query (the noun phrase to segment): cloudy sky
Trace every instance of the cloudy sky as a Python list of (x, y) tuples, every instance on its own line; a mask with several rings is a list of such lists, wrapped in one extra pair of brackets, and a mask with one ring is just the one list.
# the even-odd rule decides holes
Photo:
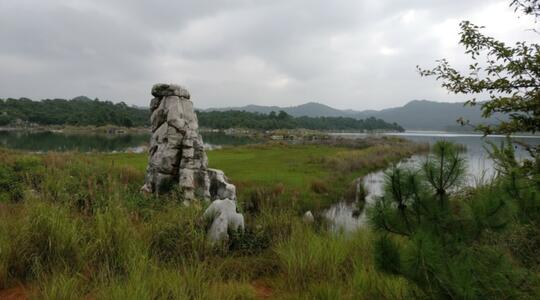
[(538, 41), (539, 35), (527, 30), (535, 26), (531, 18), (521, 17), (507, 6), (510, 1), (458, 0), (208, 0), (0, 0), (0, 98), (14, 97), (47, 98), (70, 98), (80, 95), (143, 106), (148, 106), (150, 86), (156, 82), (180, 83), (189, 89), (196, 106), (201, 108), (235, 106), (250, 104), (291, 106), (314, 100), (337, 108), (376, 109), (402, 105), (413, 99), (429, 99), (439, 101), (460, 101), (466, 98), (447, 94), (434, 79), (418, 77), (415, 66), (433, 67), (435, 59), (446, 57), (456, 66), (465, 66), (467, 60), (458, 44), (458, 24), (462, 19), (486, 26), (486, 32), (509, 43), (519, 40)]

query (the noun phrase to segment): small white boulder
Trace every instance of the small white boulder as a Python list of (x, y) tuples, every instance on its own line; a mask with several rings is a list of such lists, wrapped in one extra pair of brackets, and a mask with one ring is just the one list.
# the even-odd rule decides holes
[(211, 221), (212, 224), (207, 234), (208, 239), (212, 242), (217, 242), (229, 239), (228, 231), (232, 230), (236, 231), (240, 229), (242, 232), (244, 229), (244, 216), (236, 211), (236, 202), (229, 199), (224, 199), (222, 200), (216, 200), (211, 203), (204, 213), (204, 218)]
[(309, 224), (314, 223), (314, 217), (311, 211), (307, 211), (303, 216), (303, 222)]

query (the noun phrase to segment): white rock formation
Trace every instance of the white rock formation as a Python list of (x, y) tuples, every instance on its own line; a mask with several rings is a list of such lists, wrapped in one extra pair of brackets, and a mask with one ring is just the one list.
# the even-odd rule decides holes
[(222, 170), (214, 169), (207, 169), (208, 174), (210, 182), (210, 194), (213, 199), (228, 199), (236, 201), (236, 187), (232, 184), (228, 183), (228, 179)]
[[(164, 194), (176, 185), (180, 186), (185, 200), (202, 199), (222, 199), (226, 198), (235, 199), (235, 194), (223, 196), (210, 194), (211, 184), (210, 177), (215, 186), (233, 186), (228, 189), (235, 193), (234, 185), (226, 182), (226, 178), (220, 170), (212, 170), (209, 177), (208, 166), (208, 160), (205, 152), (202, 138), (198, 131), (198, 120), (193, 108), (193, 104), (190, 100), (190, 94), (186, 89), (178, 85), (168, 84), (155, 84), (152, 89), (152, 94), (155, 98), (150, 102), (152, 136), (150, 141), (149, 154), (149, 161), (146, 174), (145, 183), (141, 190), (151, 193)], [(221, 176), (212, 175), (219, 172)]]
[(222, 170), (208, 169), (208, 161), (204, 148), (204, 144), (201, 136), (198, 132), (198, 122), (189, 93), (186, 89), (178, 85), (170, 84), (155, 84), (151, 92), (155, 98), (150, 101), (152, 135), (149, 150), (149, 160), (146, 173), (145, 182), (141, 190), (148, 193), (166, 194), (175, 186), (179, 186), (185, 200), (190, 201), (196, 199), (215, 200), (206, 211), (204, 215), (208, 218), (216, 216), (209, 231), (209, 239), (215, 241), (228, 237), (227, 233), (228, 227), (235, 230), (244, 228), (243, 215), (236, 213), (236, 187), (230, 183)]
[(244, 231), (244, 216), (236, 211), (236, 202), (229, 199), (224, 199), (222, 200), (216, 200), (211, 203), (204, 213), (204, 218), (213, 223), (208, 231), (208, 239), (213, 242), (229, 239), (228, 230), (236, 231), (239, 230)]
[(304, 223), (309, 224), (314, 223), (315, 220), (313, 215), (311, 211), (307, 211), (303, 216), (302, 219)]

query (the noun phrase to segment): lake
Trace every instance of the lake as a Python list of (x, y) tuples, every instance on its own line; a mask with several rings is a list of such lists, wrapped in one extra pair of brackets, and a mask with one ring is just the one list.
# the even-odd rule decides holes
[[(465, 184), (469, 186), (475, 186), (488, 181), (495, 176), (495, 172), (493, 162), (490, 158), (486, 150), (487, 142), (495, 143), (498, 147), (502, 142), (506, 142), (506, 137), (497, 135), (484, 137), (480, 134), (465, 133), (432, 132), (426, 131), (411, 131), (402, 133), (388, 133), (375, 135), (356, 133), (335, 133), (334, 136), (339, 136), (345, 138), (366, 138), (372, 136), (398, 136), (416, 142), (433, 144), (440, 140), (444, 140), (463, 145), (467, 148), (467, 152), (463, 153), (467, 161), (467, 179)], [(351, 231), (367, 223), (367, 218), (364, 209), (358, 218), (352, 215), (355, 210), (354, 204), (344, 202), (340, 202), (333, 206), (325, 212), (325, 217), (330, 220), (335, 231)], [(366, 201), (366, 205), (369, 205), (376, 201), (377, 197), (382, 195), (384, 180), (384, 170), (371, 173), (363, 178), (362, 183), (367, 193)], [(540, 145), (540, 136), (518, 135), (513, 139), (532, 145)], [(402, 165), (413, 165), (421, 163), (425, 159), (425, 155), (416, 155), (399, 163)], [(528, 153), (519, 146), (514, 146), (517, 157), (521, 159), (528, 157)]]
[[(108, 134), (72, 133), (50, 132), (5, 131), (0, 131), (0, 147), (37, 152), (57, 151), (106, 152), (143, 152), (148, 144), (150, 137), (150, 133)], [(240, 145), (258, 142), (250, 137), (228, 135), (224, 133), (202, 133), (204, 142), (210, 147), (213, 145)]]

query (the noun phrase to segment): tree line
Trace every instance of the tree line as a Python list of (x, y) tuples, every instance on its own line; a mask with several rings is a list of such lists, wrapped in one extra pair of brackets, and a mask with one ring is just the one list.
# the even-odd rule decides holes
[[(28, 123), (43, 125), (101, 126), (110, 125), (129, 127), (148, 127), (150, 115), (149, 109), (129, 106), (123, 102), (115, 103), (81, 96), (71, 100), (59, 99), (47, 99), (40, 101), (36, 101), (26, 98), (15, 99), (11, 98), (5, 99), (0, 99), (0, 126), (7, 126)], [(197, 111), (200, 127), (221, 129), (234, 128), (245, 128), (263, 130), (301, 128), (315, 130), (342, 130), (371, 131), (375, 130), (404, 131), (402, 127), (395, 123), (389, 123), (373, 117), (362, 120), (342, 117), (293, 117), (283, 111), (265, 114), (241, 111)]]
[(9, 98), (4, 100), (0, 98), (0, 126), (14, 125), (22, 121), (42, 125), (63, 125), (86, 126), (97, 126), (112, 125), (128, 127), (137, 126), (146, 126), (149, 118), (149, 110), (145, 109), (129, 106), (123, 102), (115, 103), (108, 101), (93, 100), (83, 96), (71, 100), (59, 99), (47, 99), (40, 101), (36, 101), (26, 98), (15, 99)]
[(203, 127), (222, 129), (231, 128), (246, 128), (266, 130), (279, 129), (292, 129), (299, 128), (315, 130), (354, 130), (369, 131), (376, 130), (405, 131), (402, 127), (395, 123), (389, 123), (382, 120), (372, 117), (362, 120), (352, 118), (340, 117), (309, 117), (305, 116), (299, 117), (294, 117), (282, 111), (265, 114), (242, 111), (209, 111), (211, 112), (198, 111), (199, 124)]

